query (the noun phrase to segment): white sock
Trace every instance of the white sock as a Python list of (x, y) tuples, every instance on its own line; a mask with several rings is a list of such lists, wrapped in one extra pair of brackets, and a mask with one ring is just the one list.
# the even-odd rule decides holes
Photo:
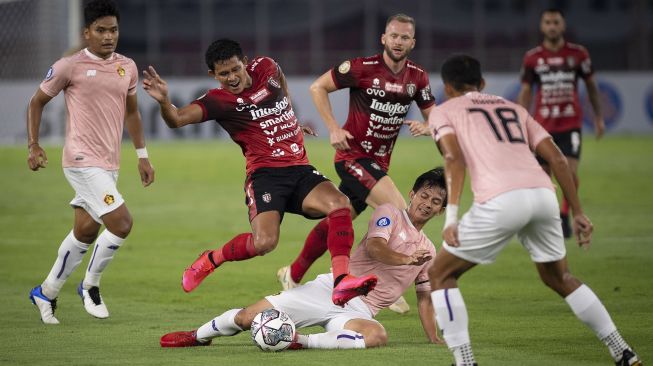
[(198, 328), (196, 334), (196, 338), (201, 341), (206, 341), (221, 336), (232, 336), (244, 331), (235, 322), (235, 315), (242, 309), (232, 309), (223, 313), (217, 317)]
[(100, 235), (96, 241), (95, 248), (87, 269), (85, 277), (83, 281), (83, 288), (87, 290), (94, 286), (99, 287), (101, 277), (104, 270), (113, 258), (116, 251), (124, 243), (125, 239), (119, 237), (105, 229)]
[(307, 335), (303, 337), (302, 336), (298, 337), (298, 342), (302, 344), (305, 348), (326, 349), (356, 349), (365, 348), (365, 343), (363, 335), (352, 330), (342, 329), (343, 330), (332, 331), (321, 333)]
[[(628, 347), (619, 334), (609, 314), (600, 300), (590, 288), (583, 284), (564, 299), (578, 318), (595, 332), (596, 336), (607, 345), (612, 356), (616, 360), (621, 358), (623, 350)], [(618, 337), (614, 337), (610, 338), (615, 332)]]
[(468, 316), (465, 304), (459, 289), (457, 288), (435, 290), (431, 294), (432, 301), (436, 315), (436, 319), (449, 349), (453, 352), (457, 365), (473, 365), (475, 361), (471, 347), (470, 339), (468, 329)]
[(57, 258), (51, 270), (42, 285), (42, 291), (44, 295), (50, 299), (55, 299), (69, 276), (78, 266), (81, 262), (85, 253), (88, 251), (90, 244), (84, 243), (76, 239), (72, 230), (62, 242), (59, 248)]

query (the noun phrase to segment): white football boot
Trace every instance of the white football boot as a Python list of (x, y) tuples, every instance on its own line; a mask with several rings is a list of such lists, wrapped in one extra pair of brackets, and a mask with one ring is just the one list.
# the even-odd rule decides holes
[(401, 297), (387, 308), (391, 310), (392, 311), (401, 314), (407, 313), (410, 309), (410, 307), (403, 296), (401, 296)]
[(78, 293), (81, 298), (84, 305), (86, 311), (91, 315), (97, 318), (104, 319), (109, 317), (109, 313), (107, 308), (99, 292), (99, 287), (94, 286), (87, 290), (83, 288), (82, 281), (79, 285), (78, 289)]
[(43, 295), (41, 286), (39, 285), (31, 290), (29, 297), (33, 304), (35, 304), (39, 309), (42, 322), (46, 324), (59, 324), (58, 319), (54, 316), (54, 312), (56, 308), (57, 299), (50, 299)]
[(293, 281), (290, 271), (290, 266), (285, 266), (281, 268), (280, 268), (277, 273), (277, 277), (282, 286), (283, 290), (288, 290), (299, 286), (299, 284)]

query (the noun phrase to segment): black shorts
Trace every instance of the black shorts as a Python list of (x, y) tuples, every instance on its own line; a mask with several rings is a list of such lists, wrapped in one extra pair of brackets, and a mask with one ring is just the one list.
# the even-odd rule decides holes
[[(571, 130), (557, 133), (551, 133), (554, 142), (559, 148), (563, 154), (565, 156), (569, 158), (580, 159), (581, 150), (582, 142), (582, 134), (580, 129), (575, 129)], [(545, 160), (539, 157), (538, 156), (538, 161), (543, 165), (547, 164)]]
[(365, 201), (371, 190), (378, 182), (382, 178), (388, 174), (376, 163), (374, 159), (365, 158), (361, 159), (339, 161), (335, 163), (335, 169), (341, 180), (339, 190), (349, 198), (351, 203), (357, 214), (360, 214), (368, 206)]
[(285, 212), (302, 215), (310, 219), (316, 219), (324, 217), (308, 217), (302, 210), (302, 204), (306, 196), (319, 184), (329, 180), (310, 165), (295, 166), (272, 168), (259, 168), (246, 178), (244, 189), (246, 194), (245, 202), (248, 207), (250, 223), (259, 213), (270, 211), (278, 211), (282, 219)]

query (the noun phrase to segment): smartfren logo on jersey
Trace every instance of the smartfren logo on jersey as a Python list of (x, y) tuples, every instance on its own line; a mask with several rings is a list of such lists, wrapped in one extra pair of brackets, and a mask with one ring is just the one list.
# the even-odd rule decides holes
[(386, 113), (390, 116), (394, 116), (396, 114), (407, 114), (410, 105), (403, 105), (399, 103), (389, 103), (391, 102), (382, 103), (375, 99), (373, 99), (370, 108), (377, 111)]

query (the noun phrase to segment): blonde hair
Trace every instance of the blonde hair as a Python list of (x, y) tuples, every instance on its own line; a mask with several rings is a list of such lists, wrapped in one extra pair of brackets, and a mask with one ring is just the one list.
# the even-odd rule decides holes
[(389, 17), (388, 18), (386, 22), (386, 28), (390, 22), (395, 21), (396, 21), (404, 23), (408, 23), (412, 24), (414, 29), (416, 27), (416, 23), (414, 18), (405, 14), (401, 13), (397, 13)]

